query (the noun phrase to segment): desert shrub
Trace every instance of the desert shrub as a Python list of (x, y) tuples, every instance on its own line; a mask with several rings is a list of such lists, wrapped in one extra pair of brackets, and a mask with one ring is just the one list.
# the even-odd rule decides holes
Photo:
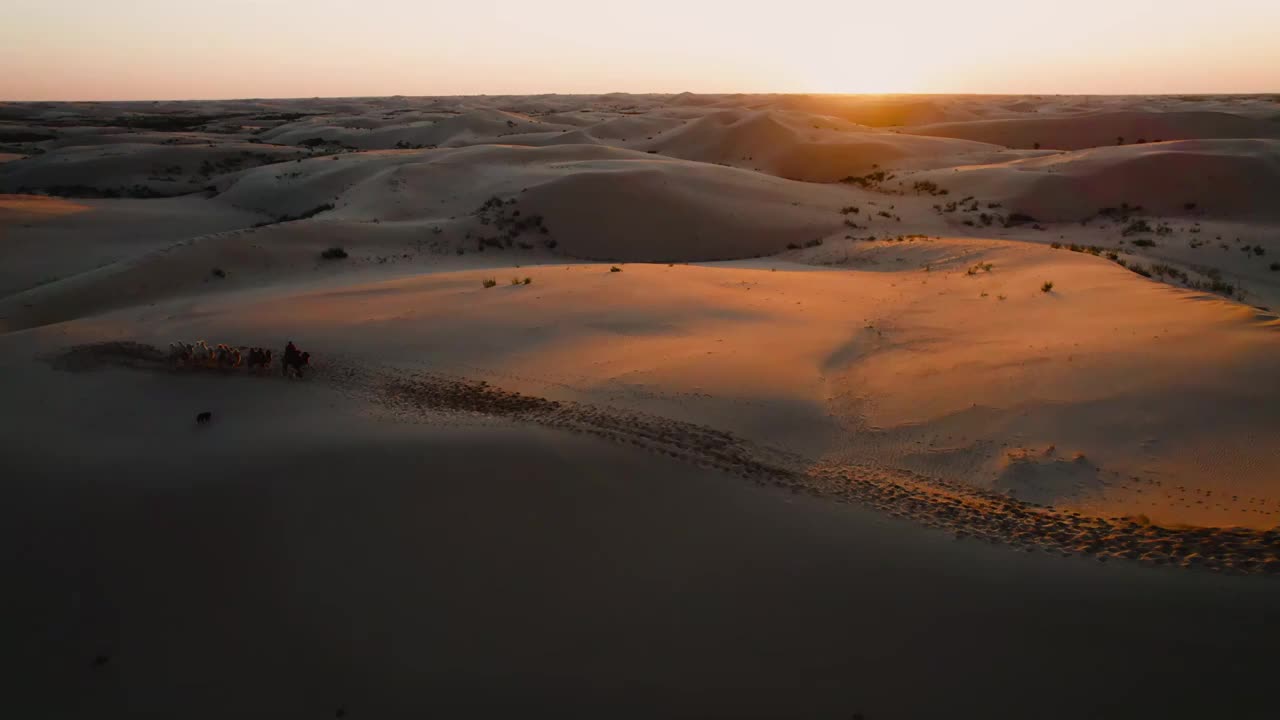
[(846, 206), (841, 209), (840, 212), (843, 215), (856, 214), (860, 213), (860, 208), (853, 206)]
[(986, 262), (984, 263), (979, 263), (967, 269), (966, 274), (969, 275), (975, 275), (979, 272), (990, 272), (994, 266), (993, 263)]
[(1196, 289), (1203, 290), (1231, 297), (1235, 295), (1236, 289), (1234, 285), (1224, 281), (1215, 275), (1210, 277), (1209, 281), (1188, 281), (1187, 286)]
[(510, 285), (514, 286), (518, 286), (522, 284), (521, 278), (517, 277), (512, 277), (510, 280)]
[(289, 219), (303, 220), (334, 209), (336, 207), (331, 203), (325, 203), (304, 212), (295, 217)]
[(1166, 276), (1186, 282), (1188, 281), (1188, 275), (1183, 271), (1173, 266), (1166, 264), (1161, 263), (1157, 264), (1152, 264), (1150, 269), (1153, 274), (1162, 277)]
[(138, 129), (158, 131), (183, 131), (213, 122), (229, 119), (233, 115), (171, 115), (167, 114), (151, 115), (132, 114), (118, 117), (105, 122), (109, 125), (120, 126)]
[(213, 276), (220, 278), (225, 278), (227, 275), (226, 271), (221, 268), (216, 267), (211, 270)]
[(1120, 222), (1127, 221), (1131, 216), (1144, 210), (1142, 206), (1132, 206), (1123, 201), (1119, 207), (1105, 207), (1101, 208), (1097, 211), (1097, 215)]
[(532, 278), (530, 277), (524, 277), (522, 283), (524, 285), (530, 285), (532, 282)]
[(1063, 247), (1062, 243), (1055, 241), (1050, 244), (1051, 248), (1055, 249), (1059, 249)]
[(1191, 202), (1187, 202), (1183, 204), (1183, 209), (1186, 211), (1192, 211), (1196, 209), (1198, 203)]
[(348, 257), (348, 254), (343, 247), (332, 247), (325, 250), (321, 253), (321, 258), (327, 260), (344, 259)]
[(1045, 281), (1041, 287), (1041, 292), (1046, 293), (1051, 292), (1055, 284), (1051, 281)]
[(1148, 238), (1138, 238), (1140, 239), (1132, 240), (1132, 244), (1139, 247), (1151, 247), (1155, 246), (1155, 242)]
[(1005, 221), (1005, 227), (1013, 227), (1024, 224), (1037, 222), (1035, 218), (1024, 213), (1014, 212), (1009, 215)]
[(486, 278), (482, 280), (482, 286), (487, 289), (496, 286), (497, 282), (495, 278)]
[(611, 266), (610, 271), (612, 273), (617, 273), (622, 271), (622, 269), (616, 266)]
[(1280, 271), (1280, 262), (1272, 262), (1269, 267), (1270, 271), (1276, 272)]
[(1134, 219), (1122, 231), (1122, 236), (1127, 236), (1139, 233), (1150, 233), (1155, 230), (1145, 219)]
[(808, 241), (804, 245), (805, 248), (810, 248), (820, 246), (823, 244), (823, 239), (820, 238)]
[(873, 188), (893, 178), (893, 175), (887, 173), (883, 170), (877, 170), (862, 176), (849, 176), (839, 181), (846, 184), (853, 184), (865, 188)]
[(287, 214), (279, 216), (273, 221), (260, 222), (253, 225), (254, 228), (263, 227), (275, 224), (304, 220), (334, 209), (336, 207), (331, 203), (327, 203), (315, 207), (296, 215)]
[(793, 243), (788, 243), (786, 247), (790, 250), (795, 250), (800, 249), (800, 245), (796, 243), (792, 242)]

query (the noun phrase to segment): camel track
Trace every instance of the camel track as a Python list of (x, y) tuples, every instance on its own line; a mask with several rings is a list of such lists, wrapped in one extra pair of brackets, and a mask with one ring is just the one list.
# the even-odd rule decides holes
[[(1037, 505), (956, 483), (942, 481), (895, 468), (816, 462), (785, 451), (761, 447), (721, 430), (673, 419), (576, 402), (554, 400), (507, 391), (479, 382), (414, 371), (374, 368), (362, 363), (336, 363), (317, 372), (317, 381), (365, 396), (401, 414), (472, 413), (595, 436), (615, 443), (628, 444), (689, 463), (734, 474), (763, 485), (774, 485), (842, 502), (856, 503), (930, 527), (947, 530), (957, 536), (1064, 555), (1079, 554), (1105, 561), (1114, 559), (1238, 574), (1280, 575), (1280, 528), (1268, 529), (1158, 526), (1139, 519), (1093, 517)], [(52, 359), (56, 368), (82, 370), (105, 365), (150, 370), (167, 369), (163, 353), (154, 347), (132, 343), (104, 343), (75, 347)]]

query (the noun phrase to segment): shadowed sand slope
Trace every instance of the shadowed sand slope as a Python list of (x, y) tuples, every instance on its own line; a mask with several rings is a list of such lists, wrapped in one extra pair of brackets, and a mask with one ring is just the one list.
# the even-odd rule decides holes
[(1131, 205), (1155, 215), (1184, 215), (1193, 210), (1198, 214), (1218, 217), (1273, 220), (1280, 216), (1280, 206), (1273, 200), (1280, 191), (1280, 140), (1201, 140), (1091, 149), (995, 165), (972, 166), (923, 174), (955, 192), (999, 200), (1040, 220), (1069, 221), (1090, 218), (1102, 208)]
[[(0, 297), (6, 298), (22, 291), (62, 281), (70, 281), (78, 275), (118, 263), (129, 263), (138, 257), (193, 236), (239, 228), (261, 220), (261, 215), (215, 205), (198, 196), (158, 199), (69, 200), (44, 196), (0, 195), (0, 235), (5, 261), (0, 262)], [(201, 268), (201, 281), (209, 274), (210, 266)]]
[(1273, 121), (1220, 112), (1173, 112), (1128, 111), (1093, 113), (1055, 117), (1019, 117), (911, 126), (904, 131), (914, 134), (964, 139), (1016, 148), (1038, 147), (1069, 150), (1124, 144), (1192, 139), (1252, 138), (1280, 138), (1280, 125)]
[[(250, 710), (280, 717), (445, 713), (486, 716), (548, 706), (564, 717), (629, 717), (928, 716), (938, 713), (1012, 718), (1050, 693), (1064, 696), (1038, 713), (1045, 717), (1078, 717), (1105, 702), (1109, 712), (1179, 716), (1212, 711), (1223, 699), (1202, 689), (1232, 689), (1230, 705), (1239, 716), (1256, 716), (1267, 707), (1266, 659), (1274, 634), (1268, 588), (1245, 580), (1044, 558), (953, 539), (847, 506), (743, 485), (738, 479), (596, 440), (498, 423), (390, 423), (364, 417), (360, 406), (312, 385), (112, 372), (75, 375), (39, 404), (74, 421), (64, 431), (91, 438), (73, 462), (43, 435), (5, 426), (5, 454), (20, 471), (0, 531), (18, 552), (8, 602), (25, 620), (6, 635), (28, 662), (9, 703), (46, 715), (221, 717)], [(1155, 683), (1227, 644), (1233, 649), (1199, 671), (1196, 682), (1140, 698), (1127, 683)], [(176, 421), (194, 407), (216, 407), (215, 424), (198, 430)], [(127, 413), (112, 411), (114, 397), (152, 397)], [(1259, 619), (1246, 627), (1235, 620), (1239, 612)]]
[(215, 145), (193, 145), (130, 143), (118, 143), (67, 147), (17, 162), (0, 164), (0, 192), (30, 192), (38, 190), (75, 197), (162, 197), (196, 192), (208, 186), (214, 176), (247, 168), (295, 159), (306, 154), (294, 149), (244, 143), (223, 143)]

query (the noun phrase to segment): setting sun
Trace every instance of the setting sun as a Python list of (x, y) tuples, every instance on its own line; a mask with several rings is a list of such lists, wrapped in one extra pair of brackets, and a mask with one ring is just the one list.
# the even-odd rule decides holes
[(1078, 0), (1067, 13), (1057, 5), (1006, 0), (881, 4), (799, 0), (778, 6), (714, 0), (703, 2), (652, 0), (640, 8), (575, 0), (546, 0), (535, 9), (524, 2), (444, 3), (374, 0), (358, 5), (332, 0), (261, 2), (227, 0), (211, 13), (205, 6), (149, 0), (121, 4), (75, 0), (65, 3), (25, 3), (11, 10), (0, 30), (0, 99), (110, 99), (630, 91), (660, 92), (1029, 93), (1263, 92), (1280, 87), (1280, 46), (1273, 39), (1280, 22), (1280, 4), (1264, 0), (1227, 0), (1215, 4), (1179, 0), (1153, 5), (1135, 0)]

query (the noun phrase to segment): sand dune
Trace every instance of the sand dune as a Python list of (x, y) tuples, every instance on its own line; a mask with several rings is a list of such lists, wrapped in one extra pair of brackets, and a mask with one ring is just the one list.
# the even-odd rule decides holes
[(1127, 111), (1078, 114), (1062, 117), (1011, 118), (929, 124), (914, 124), (904, 131), (914, 134), (965, 139), (1016, 148), (1039, 147), (1066, 150), (1075, 150), (1112, 145), (1192, 139), (1255, 138), (1280, 138), (1280, 127), (1275, 122), (1222, 112), (1170, 111)]
[[(427, 222), (450, 231), (448, 238), (457, 238), (465, 222), (474, 238), (500, 234), (469, 219), (492, 197), (518, 201), (517, 211), (541, 216), (561, 251), (576, 257), (658, 261), (728, 259), (771, 253), (833, 232), (841, 223), (836, 210), (851, 193), (840, 187), (818, 188), (740, 170), (593, 145), (569, 145), (540, 148), (498, 146), (307, 160), (297, 165), (300, 178), (281, 181), (267, 167), (227, 180), (218, 201), (271, 214), (298, 214), (326, 202), (337, 205), (325, 218), (383, 222)], [(743, 213), (740, 198), (751, 198), (751, 210)]]
[(1042, 220), (1067, 222), (1092, 217), (1103, 207), (1142, 206), (1145, 213), (1161, 216), (1197, 215), (1224, 218), (1277, 218), (1280, 208), (1273, 200), (1280, 191), (1280, 140), (1202, 140), (1100, 148), (984, 166), (963, 167), (920, 175), (934, 180), (955, 193), (1000, 201), (1012, 208)]
[(267, 142), (292, 145), (314, 138), (360, 149), (390, 149), (399, 146), (448, 146), (497, 142), (504, 136), (526, 133), (567, 130), (567, 126), (551, 124), (526, 115), (487, 109), (478, 109), (459, 114), (448, 114), (406, 123), (404, 119), (396, 117), (386, 120), (358, 117), (345, 123), (336, 123), (330, 118), (282, 125), (259, 136)]
[[(568, 165), (561, 176), (529, 188), (521, 198), (521, 204), (543, 215), (564, 252), (576, 257), (626, 261), (694, 261), (750, 257), (777, 253), (789, 245), (809, 242), (829, 234), (840, 225), (834, 209), (843, 194), (836, 192), (817, 193), (800, 185), (739, 170), (673, 161), (658, 161), (629, 157), (610, 162), (588, 161)], [(744, 212), (742, 201), (748, 202), (749, 211)]]
[[(1280, 150), (1273, 97), (608, 95), (234, 100), (203, 103), (0, 103), (0, 260), (0, 455), (6, 458), (5, 542), (15, 550), (16, 648), (28, 660), (16, 706), (50, 715), (276, 716), (500, 714), (552, 707), (569, 716), (896, 717), (1268, 716), (1276, 573), (1280, 573), (1280, 385), (1274, 382), (1280, 328)], [(241, 368), (175, 368), (165, 356), (171, 341), (280, 348), (290, 339), (313, 354), (303, 381)], [(1196, 682), (1136, 694), (1190, 668)]]
[[(316, 231), (303, 224), (264, 238), (244, 233), (214, 237), (25, 294), (24, 300), (65, 319), (140, 304), (153, 319), (143, 339), (201, 336), (263, 338), (286, 332), (325, 347), (351, 343), (384, 360), (428, 361), (434, 369), (489, 376), (517, 388), (607, 397), (610, 402), (733, 430), (763, 444), (803, 449), (807, 456), (847, 467), (896, 467), (985, 490), (1012, 491), (1012, 496), (1103, 515), (1146, 515), (1158, 522), (1271, 527), (1280, 515), (1277, 499), (1258, 505), (1231, 497), (1268, 498), (1276, 449), (1264, 439), (1277, 431), (1259, 376), (1267, 372), (1279, 322), (1233, 303), (1142, 279), (1103, 259), (1016, 244), (954, 240), (836, 241), (793, 253), (794, 259), (844, 271), (810, 270), (783, 261), (780, 270), (624, 265), (619, 273), (596, 265), (480, 269), (357, 285), (316, 267)], [(485, 289), (483, 277), (531, 276), (533, 287)], [(218, 294), (211, 294), (206, 268), (217, 262), (235, 270)], [(1215, 398), (1213, 432), (1200, 425), (1206, 397)], [(288, 281), (270, 296), (257, 289), (268, 277)], [(751, 349), (762, 335), (779, 343), (768, 355)], [(1077, 454), (1098, 482), (1080, 483)], [(120, 321), (118, 312), (99, 321), (109, 328)], [(1054, 293), (1040, 292), (1045, 278), (1055, 281)]]
[(827, 117), (793, 113), (724, 111), (699, 119), (656, 138), (652, 147), (663, 154), (702, 162), (719, 163), (752, 169), (790, 179), (814, 182), (835, 182), (851, 176), (861, 176), (879, 167), (907, 168), (950, 167), (957, 165), (996, 162), (1014, 157), (991, 145), (878, 132)]
[(294, 149), (246, 143), (223, 143), (214, 145), (123, 143), (65, 147), (15, 163), (0, 165), (0, 191), (15, 193), (42, 191), (74, 197), (163, 197), (196, 192), (211, 184), (211, 179), (218, 175), (267, 164), (272, 164), (303, 157), (307, 153)]
[[(315, 274), (319, 251), (340, 244), (364, 260), (371, 257), (418, 262), (442, 255), (472, 257), (483, 253), (533, 259), (552, 251), (574, 257), (629, 261), (684, 261), (740, 258), (771, 254), (822, 238), (842, 226), (837, 210), (854, 192), (838, 186), (819, 188), (732, 168), (662, 158), (618, 149), (580, 145), (540, 148), (482, 146), (460, 149), (323, 157), (287, 164), (288, 174), (271, 165), (220, 179), (215, 204), (233, 208), (243, 216), (275, 218), (283, 224), (206, 236), (103, 267), (90, 275), (67, 278), (0, 301), (0, 314), (11, 329), (60, 321), (88, 313), (186, 293), (209, 292), (214, 267), (239, 279), (269, 267), (273, 277)], [(485, 208), (492, 198), (500, 198), (501, 207)], [(744, 198), (750, 201), (750, 213), (741, 209)]]
[[(226, 231), (259, 222), (262, 216), (249, 212), (210, 205), (201, 196), (161, 199), (77, 200), (32, 196), (0, 196), (0, 237), (5, 253), (15, 261), (0, 263), (0, 305), (17, 309), (13, 314), (0, 310), (0, 325), (10, 329), (29, 321), (19, 321), (29, 312), (44, 312), (52, 309), (21, 299), (26, 291), (48, 292), (60, 281), (81, 282), (74, 279), (81, 274), (133, 260), (201, 234)], [(128, 301), (111, 298), (110, 283), (99, 294), (107, 298), (104, 308)], [(208, 279), (212, 267), (204, 267), (198, 280)], [(91, 310), (80, 307), (68, 316), (75, 317)], [(136, 283), (121, 290), (136, 293)], [(152, 279), (143, 277), (136, 282), (149, 283)], [(51, 317), (65, 318), (69, 315), (59, 313)]]

